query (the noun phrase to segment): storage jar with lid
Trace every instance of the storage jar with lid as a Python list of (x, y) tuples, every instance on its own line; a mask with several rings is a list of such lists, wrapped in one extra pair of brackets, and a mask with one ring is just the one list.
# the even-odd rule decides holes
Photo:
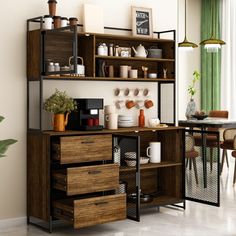
[(55, 16), (56, 14), (56, 7), (57, 1), (55, 0), (49, 0), (48, 3), (49, 9), (49, 13), (51, 16)]
[(54, 23), (54, 28), (57, 29), (55, 28), (60, 28), (61, 26), (61, 16), (55, 16), (53, 17)]
[(74, 17), (70, 17), (72, 18), (69, 18), (69, 22), (70, 26), (77, 25), (77, 23), (78, 19)]
[(44, 30), (48, 29), (52, 29), (52, 16), (50, 15), (45, 15), (44, 18), (43, 29), (46, 29)]
[(61, 17), (61, 27), (66, 27), (68, 24), (68, 18), (66, 17)]

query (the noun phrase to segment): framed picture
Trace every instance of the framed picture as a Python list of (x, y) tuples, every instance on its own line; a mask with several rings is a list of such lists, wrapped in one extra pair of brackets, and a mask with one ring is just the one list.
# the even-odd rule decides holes
[(139, 7), (132, 6), (132, 30), (133, 36), (148, 37), (153, 37), (152, 20), (152, 10), (151, 8), (147, 8)]

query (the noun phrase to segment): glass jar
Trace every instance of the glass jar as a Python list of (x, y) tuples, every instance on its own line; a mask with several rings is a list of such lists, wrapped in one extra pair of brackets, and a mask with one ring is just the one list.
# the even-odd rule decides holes
[(59, 63), (54, 63), (54, 70), (56, 71), (60, 71), (60, 67)]
[(78, 19), (74, 17), (70, 17), (72, 18), (69, 18), (69, 22), (70, 26), (77, 25), (77, 23)]
[(49, 62), (47, 69), (47, 72), (54, 72), (55, 70), (54, 63), (53, 62)]
[(48, 30), (48, 29), (52, 29), (52, 16), (50, 15), (45, 15), (44, 18), (43, 29)]
[(66, 27), (68, 24), (68, 18), (66, 17), (61, 17), (61, 27)]

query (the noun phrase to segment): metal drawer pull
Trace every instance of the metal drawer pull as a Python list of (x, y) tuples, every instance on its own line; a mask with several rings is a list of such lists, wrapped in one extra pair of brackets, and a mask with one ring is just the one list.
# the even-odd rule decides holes
[(98, 171), (88, 171), (88, 174), (100, 174), (102, 172), (100, 171), (96, 170)]
[(84, 144), (93, 144), (95, 142), (93, 141), (84, 141), (80, 143)]
[(99, 203), (95, 203), (95, 205), (101, 205), (108, 204), (108, 202), (97, 202)]

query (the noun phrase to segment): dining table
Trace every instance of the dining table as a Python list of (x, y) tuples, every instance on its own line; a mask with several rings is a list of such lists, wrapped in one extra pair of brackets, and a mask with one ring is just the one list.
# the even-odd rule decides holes
[[(178, 122), (179, 126), (186, 127), (188, 127), (191, 131), (195, 128), (201, 129), (200, 130), (200, 131), (202, 138), (202, 154), (203, 166), (203, 170), (204, 188), (207, 188), (207, 167), (206, 148), (206, 144), (207, 146), (206, 140), (207, 134), (212, 133), (216, 133), (217, 141), (218, 143), (220, 142), (219, 137), (220, 137), (219, 133), (219, 129), (220, 130), (228, 128), (236, 128), (236, 120), (227, 119), (225, 118), (208, 117), (204, 119), (195, 119), (179, 120)], [(217, 153), (218, 159), (216, 160), (219, 160), (220, 154), (220, 148), (218, 144), (218, 155)], [(214, 131), (206, 131), (210, 128), (214, 128), (216, 130)]]

